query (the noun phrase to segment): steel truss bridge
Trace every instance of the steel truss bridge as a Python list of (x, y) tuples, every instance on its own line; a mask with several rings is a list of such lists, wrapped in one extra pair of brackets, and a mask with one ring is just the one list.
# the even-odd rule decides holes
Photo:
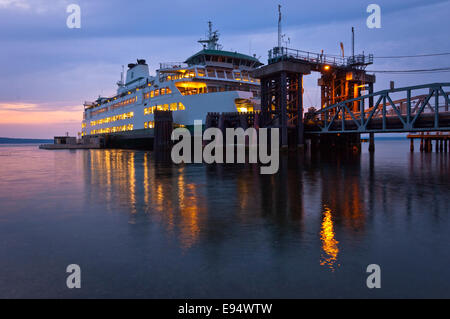
[(340, 102), (321, 109), (315, 112), (306, 113), (305, 133), (316, 133), (320, 134), (337, 133), (372, 133), (405, 132), (444, 131), (450, 131), (449, 93), (444, 90), (449, 87), (450, 83), (433, 83), (421, 85), (380, 91)]

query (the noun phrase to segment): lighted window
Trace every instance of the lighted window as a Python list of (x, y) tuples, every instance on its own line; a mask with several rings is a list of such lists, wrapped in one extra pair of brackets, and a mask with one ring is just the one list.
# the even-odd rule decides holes
[(178, 110), (185, 110), (185, 105), (184, 107), (183, 103), (179, 102), (178, 105)]
[(171, 103), (170, 106), (170, 110), (172, 111), (176, 111), (177, 109), (177, 103)]
[(152, 121), (148, 121), (150, 122), (146, 122), (145, 121), (144, 126), (145, 129), (149, 129), (154, 128), (154, 122)]
[(215, 70), (211, 68), (207, 68), (207, 73), (208, 77), (216, 77)]
[(231, 71), (225, 71), (225, 72), (227, 79), (231, 79), (232, 80), (233, 79), (233, 75)]
[(198, 71), (197, 72), (198, 76), (203, 77), (205, 76), (205, 69), (201, 68), (200, 68), (196, 70)]
[(182, 95), (193, 95), (203, 93), (207, 92), (206, 91), (206, 84), (201, 82), (179, 82), (175, 84), (175, 85)]

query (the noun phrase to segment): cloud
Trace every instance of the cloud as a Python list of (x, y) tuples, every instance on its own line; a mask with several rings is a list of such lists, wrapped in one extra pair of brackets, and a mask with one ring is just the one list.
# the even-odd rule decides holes
[[(139, 58), (146, 58), (152, 72), (159, 67), (159, 62), (182, 61), (202, 47), (195, 41), (204, 36), (208, 20), (212, 20), (214, 29), (219, 29), (224, 49), (254, 54), (267, 62), (267, 51), (276, 44), (277, 15), (276, 4), (272, 0), (240, 1), (174, 0), (170, 5), (162, 1), (92, 1), (0, 0), (0, 36), (2, 43), (0, 54), (0, 105), (2, 129), (7, 127), (5, 118), (17, 127), (42, 131), (46, 127), (59, 127), (55, 121), (60, 121), (77, 131), (82, 114), (82, 103), (86, 100), (93, 100), (99, 95), (107, 96), (114, 94), (122, 66)], [(316, 1), (296, 1), (280, 0), (283, 7), (283, 31), (290, 39), (290, 47), (311, 51), (339, 54), (339, 42), (344, 42), (346, 53), (350, 51), (351, 27), (356, 26), (356, 51), (384, 55), (416, 54), (449, 51), (447, 17), (450, 7), (450, 1), (389, 0), (376, 1), (382, 7), (382, 28), (376, 30), (365, 27), (367, 2), (353, 0), (342, 2), (324, 0), (319, 8)], [(403, 69), (448, 66), (446, 57), (428, 59), (376, 60), (371, 69)], [(387, 88), (391, 79), (396, 80), (396, 87), (430, 82), (445, 81), (446, 73), (420, 76), (398, 75), (394, 78), (389, 75), (377, 75), (376, 89)], [(317, 85), (317, 74), (305, 76), (305, 106), (316, 106), (321, 97)], [(69, 2), (81, 5), (82, 29), (76, 30), (66, 28), (66, 6)]]
[(58, 123), (77, 123), (81, 125), (83, 107), (70, 105), (66, 106), (61, 106), (58, 110), (48, 105), (12, 103), (0, 103), (0, 124), (37, 124), (52, 125)]
[(25, 0), (0, 0), (0, 8), (4, 9), (9, 8), (25, 9), (26, 10), (30, 9), (30, 4)]

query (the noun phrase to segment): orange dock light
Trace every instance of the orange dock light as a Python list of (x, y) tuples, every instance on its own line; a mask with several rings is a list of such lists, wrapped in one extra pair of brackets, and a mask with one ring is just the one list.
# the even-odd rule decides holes
[(330, 68), (330, 66), (329, 65), (325, 65), (324, 68), (324, 70), (328, 71)]

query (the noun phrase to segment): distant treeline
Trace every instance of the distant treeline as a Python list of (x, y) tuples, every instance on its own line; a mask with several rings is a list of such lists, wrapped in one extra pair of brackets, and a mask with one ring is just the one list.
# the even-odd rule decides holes
[(53, 143), (53, 139), (35, 139), (15, 138), (6, 138), (0, 137), (0, 144), (34, 144), (34, 143), (38, 144), (49, 143)]

